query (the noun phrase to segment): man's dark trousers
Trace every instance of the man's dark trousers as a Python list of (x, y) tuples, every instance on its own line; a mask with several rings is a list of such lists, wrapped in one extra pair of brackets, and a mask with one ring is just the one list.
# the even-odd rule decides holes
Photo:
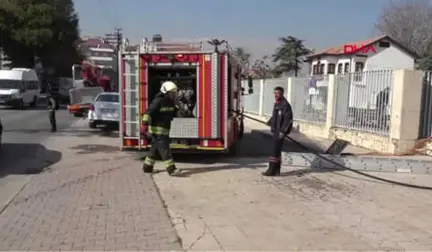
[(55, 109), (49, 109), (49, 120), (51, 128), (51, 132), (55, 132), (57, 131), (56, 122)]
[(271, 164), (269, 165), (275, 167), (273, 168), (280, 171), (281, 165), (281, 159), (282, 149), (284, 141), (284, 138), (280, 139), (282, 138), (278, 135), (280, 134), (274, 134), (273, 138), (272, 139), (272, 144), (269, 163)]

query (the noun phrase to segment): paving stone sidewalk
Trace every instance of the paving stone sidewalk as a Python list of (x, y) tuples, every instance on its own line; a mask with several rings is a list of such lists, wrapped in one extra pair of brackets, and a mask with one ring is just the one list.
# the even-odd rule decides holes
[(55, 149), (63, 154), (61, 161), (52, 165), (41, 174), (34, 175), (30, 181), (5, 209), (0, 215), (0, 250), (30, 250), (34, 251), (51, 250), (63, 251), (80, 250), (128, 250), (137, 251), (150, 250), (154, 251), (181, 250), (180, 243), (155, 185), (151, 177), (142, 173), (139, 161), (135, 161), (127, 154), (118, 151), (116, 138), (95, 136), (92, 132), (60, 132), (44, 145), (48, 149)]

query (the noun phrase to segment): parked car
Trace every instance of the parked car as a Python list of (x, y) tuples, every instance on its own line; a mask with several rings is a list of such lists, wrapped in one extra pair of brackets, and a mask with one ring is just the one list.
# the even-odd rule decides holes
[(17, 108), (24, 109), (25, 106), (36, 106), (37, 101), (39, 96), (39, 80), (37, 74), (34, 69), (18, 68), (14, 68), (10, 70), (0, 70), (0, 105), (13, 106)]
[(97, 96), (92, 104), (89, 109), (88, 117), (89, 127), (93, 129), (99, 127), (97, 126), (102, 126), (106, 128), (114, 129), (118, 129), (119, 125), (120, 115), (120, 110), (119, 93), (109, 92), (104, 92), (97, 95)]

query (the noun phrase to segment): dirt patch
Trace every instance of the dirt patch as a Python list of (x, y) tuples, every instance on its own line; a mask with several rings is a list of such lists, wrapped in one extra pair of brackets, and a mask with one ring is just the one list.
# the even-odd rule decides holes
[(119, 150), (119, 148), (115, 146), (104, 145), (100, 145), (96, 144), (94, 145), (78, 145), (70, 148), (71, 150), (75, 150), (76, 152), (76, 154), (91, 154), (103, 152), (104, 153), (111, 153), (118, 152)]

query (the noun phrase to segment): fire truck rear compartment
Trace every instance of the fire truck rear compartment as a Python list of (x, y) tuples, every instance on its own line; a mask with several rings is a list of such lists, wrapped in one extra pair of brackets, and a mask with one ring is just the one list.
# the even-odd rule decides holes
[(196, 117), (197, 109), (196, 105), (197, 85), (197, 70), (196, 66), (152, 66), (148, 68), (148, 95), (149, 101), (153, 100), (155, 96), (160, 90), (162, 83), (166, 81), (172, 81), (177, 85), (179, 93), (181, 93), (191, 87), (193, 94), (190, 100), (192, 106), (188, 106), (191, 108), (191, 115), (185, 116), (179, 114), (178, 117)]

